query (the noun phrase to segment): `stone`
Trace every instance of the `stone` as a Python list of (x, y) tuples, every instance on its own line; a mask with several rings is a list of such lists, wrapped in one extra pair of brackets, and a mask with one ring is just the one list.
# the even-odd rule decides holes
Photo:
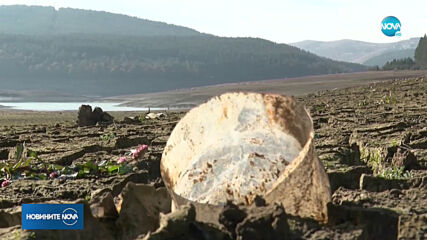
[(7, 160), (9, 156), (9, 149), (5, 148), (6, 149), (0, 149), (0, 160)]
[(107, 113), (108, 112), (103, 112), (103, 113), (99, 122), (97, 123), (106, 124), (104, 125), (112, 124), (114, 120), (114, 117)]
[(91, 197), (90, 206), (92, 213), (93, 216), (97, 218), (108, 219), (116, 219), (118, 218), (118, 214), (111, 191), (108, 189), (100, 189), (92, 193)]
[(400, 167), (398, 168), (403, 168), (406, 170), (417, 169), (419, 166), (417, 159), (414, 154), (410, 151), (405, 149), (399, 148), (398, 148), (396, 152), (393, 156), (392, 161), (393, 166)]
[(252, 203), (256, 204), (254, 205), (258, 207), (267, 206), (265, 199), (260, 196), (257, 195), (254, 199), (254, 202)]
[(398, 238), (399, 239), (427, 239), (427, 214), (421, 214), (419, 215), (404, 215), (399, 217)]
[(139, 117), (124, 117), (124, 119), (120, 122), (123, 124), (141, 124), (141, 121)]
[(78, 117), (77, 124), (80, 126), (92, 126), (98, 124), (109, 124), (113, 123), (114, 118), (109, 114), (105, 112), (99, 107), (95, 107), (92, 112), (92, 107), (89, 105), (81, 105), (78, 112)]
[(369, 236), (368, 239), (397, 239), (397, 233), (399, 217), (397, 213), (391, 210), (386, 209), (374, 208), (369, 209), (362, 206), (346, 205), (337, 205), (330, 203), (328, 205), (328, 224), (331, 226), (341, 224), (346, 222), (350, 222), (356, 226), (363, 227), (365, 236)]
[(241, 240), (281, 240), (290, 239), (289, 227), (287, 221), (287, 217), (284, 208), (280, 205), (275, 205), (272, 207), (258, 207), (249, 209), (248, 215), (242, 222), (237, 225), (236, 230), (236, 239)]
[(236, 238), (235, 231), (237, 224), (238, 224), (244, 220), (247, 216), (246, 212), (242, 209), (241, 209), (230, 201), (224, 206), (224, 208), (222, 211), (219, 216), (219, 223), (221, 224), (232, 234), (233, 238)]
[(96, 124), (96, 122), (94, 118), (93, 120), (92, 113), (92, 107), (89, 105), (81, 105), (79, 108), (78, 113), (78, 117), (77, 124), (80, 126), (91, 126)]
[(184, 206), (179, 210), (169, 214), (165, 215), (162, 214), (160, 220), (160, 227), (156, 231), (151, 234), (148, 234), (144, 239), (148, 240), (149, 239), (153, 240), (154, 239), (172, 239), (176, 236), (188, 234), (188, 231), (190, 223), (194, 222), (196, 213), (193, 205), (187, 205), (189, 206)]
[(14, 208), (2, 209), (0, 211), (0, 228), (5, 228), (14, 226), (22, 224), (21, 223), (21, 207), (12, 207)]
[(231, 238), (224, 232), (212, 225), (196, 222), (195, 218), (196, 214), (195, 207), (190, 204), (182, 207), (171, 213), (165, 215), (161, 214), (160, 222), (160, 226), (155, 232), (149, 233), (147, 235), (138, 237), (138, 239), (149, 240), (162, 240), (166, 239), (183, 240), (198, 240), (202, 239), (211, 240), (227, 240)]
[(408, 189), (411, 185), (409, 180), (405, 179), (387, 179), (380, 177), (375, 176), (368, 174), (362, 174), (360, 178), (360, 188), (361, 190), (365, 190), (373, 192), (379, 192), (387, 190), (396, 189)]
[(93, 116), (91, 116), (93, 120), (97, 123), (100, 121), (101, 121), (102, 115), (104, 114), (103, 110), (99, 107), (95, 107), (93, 110), (92, 115)]
[(331, 191), (333, 192), (339, 188), (340, 187), (344, 187), (348, 189), (358, 189), (360, 186), (360, 178), (362, 174), (371, 174), (373, 173), (371, 169), (367, 166), (364, 165), (360, 166), (349, 166), (345, 165), (344, 167), (331, 169), (327, 171), (331, 187)]
[(342, 224), (337, 227), (330, 229), (325, 228), (316, 230), (308, 237), (309, 236), (303, 236), (306, 237), (302, 239), (313, 240), (326, 240), (335, 239), (352, 240), (367, 239), (362, 228), (360, 227), (355, 227), (349, 226), (346, 224)]
[(21, 226), (15, 226), (11, 227), (5, 228), (0, 228), (0, 239), (11, 240), (26, 240), (35, 239), (35, 234), (31, 232), (24, 230), (21, 229)]
[(146, 184), (136, 184), (132, 182), (128, 182), (122, 191), (121, 196), (122, 200), (120, 206), (116, 207), (120, 210), (119, 217), (115, 223), (120, 230), (118, 234), (120, 239), (134, 239), (141, 234), (145, 234), (150, 231), (155, 231), (159, 226), (160, 213), (166, 213), (170, 212), (171, 200), (167, 191), (164, 187), (155, 188), (154, 186)]
[[(166, 186), (170, 190), (174, 204), (178, 207), (189, 202), (194, 203), (197, 211), (204, 206), (224, 205), (229, 199), (236, 204), (250, 205), (258, 194), (268, 203), (280, 202), (289, 214), (313, 218), (319, 221), (326, 221), (326, 205), (330, 200), (330, 184), (324, 169), (315, 152), (313, 143), (314, 133), (312, 120), (305, 108), (291, 97), (272, 94), (242, 93), (227, 93), (212, 99), (188, 112), (176, 126), (167, 142), (161, 161), (161, 174)], [(197, 220), (202, 220), (198, 215)]]

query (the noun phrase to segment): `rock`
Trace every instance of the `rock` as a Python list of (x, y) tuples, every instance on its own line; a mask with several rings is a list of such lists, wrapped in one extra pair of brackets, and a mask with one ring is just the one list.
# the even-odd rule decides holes
[(401, 194), (402, 196), (402, 194), (401, 190), (397, 189), (391, 189), (389, 193), (390, 195), (391, 196), (395, 198), (398, 198)]
[(138, 145), (145, 144), (149, 144), (149, 142), (146, 136), (119, 136), (115, 141), (115, 148), (127, 148), (132, 147)]
[(272, 240), (289, 239), (289, 228), (285, 211), (283, 207), (279, 205), (276, 205), (272, 207), (259, 207), (253, 208), (248, 211), (248, 215), (242, 222), (237, 225), (236, 230), (237, 238), (235, 239), (242, 240)]
[(102, 116), (104, 112), (103, 111), (100, 107), (95, 107), (93, 110), (92, 115), (91, 113), (91, 117), (97, 124), (100, 120), (101, 121)]
[(259, 207), (266, 206), (267, 206), (265, 199), (260, 196), (257, 195), (254, 199), (254, 202), (255, 206)]
[(99, 122), (103, 124), (112, 124), (114, 120), (114, 117), (107, 113), (108, 112), (103, 112), (103, 113)]
[[(313, 124), (309, 115), (303, 106), (296, 102), (292, 97), (270, 94), (242, 93), (227, 93), (215, 98), (189, 111), (176, 126), (167, 142), (161, 161), (161, 172), (165, 185), (169, 188), (176, 206), (184, 205), (188, 202), (193, 202), (198, 213), (201, 205), (213, 205), (224, 204), (230, 199), (236, 204), (250, 205), (258, 194), (262, 196), (268, 204), (280, 201), (290, 214), (313, 218), (319, 221), (326, 221), (326, 205), (330, 200), (330, 187), (328, 178), (321, 163), (317, 158), (312, 141), (314, 136)], [(197, 220), (201, 220), (198, 215)]]
[(4, 160), (8, 159), (9, 155), (9, 149), (5, 148), (6, 149), (0, 149), (0, 160)]
[(0, 210), (0, 228), (5, 228), (14, 226), (22, 224), (21, 223), (21, 207), (12, 207), (14, 208), (4, 209)]
[(91, 126), (96, 124), (96, 119), (93, 119), (92, 114), (92, 107), (89, 105), (81, 105), (78, 111), (78, 117), (77, 124), (80, 126)]
[(350, 222), (353, 224), (364, 228), (364, 235), (369, 237), (365, 239), (397, 239), (398, 215), (393, 211), (387, 209), (373, 208), (369, 209), (361, 206), (351, 206), (337, 205), (330, 203), (328, 205), (328, 215), (329, 213), (328, 222), (329, 225), (338, 225), (346, 222)]
[(398, 189), (408, 189), (411, 185), (410, 181), (405, 179), (386, 179), (381, 177), (377, 177), (372, 175), (366, 174), (362, 174), (360, 178), (360, 188), (361, 190), (365, 190), (373, 192), (380, 192), (385, 190)]
[(353, 225), (349, 224), (342, 224), (333, 228), (327, 229), (329, 228), (324, 228), (317, 230), (313, 232), (308, 236), (305, 235), (303, 239), (312, 240), (327, 240), (334, 239), (355, 240), (368, 239), (364, 233), (363, 229), (360, 227), (354, 227)]
[(111, 191), (108, 189), (100, 189), (92, 194), (90, 204), (91, 202), (90, 206), (92, 213), (92, 215), (97, 218), (110, 219), (116, 219), (118, 218), (118, 214)]
[(4, 138), (6, 139), (1, 139), (0, 142), (0, 147), (14, 147), (21, 141), (16, 140), (18, 139)]
[(195, 222), (195, 216), (196, 214), (194, 206), (188, 205), (189, 206), (184, 206), (180, 209), (172, 213), (165, 215), (162, 214), (160, 220), (160, 227), (153, 233), (147, 235), (144, 239), (148, 240), (148, 239), (152, 240), (157, 239), (174, 239), (174, 237), (185, 235), (189, 234), (188, 230), (191, 223)]
[[(425, 176), (421, 178), (419, 182), (418, 187), (421, 188), (427, 189), (427, 176)], [(1, 202), (0, 200), (0, 204), (1, 206)]]
[(398, 239), (427, 239), (427, 214), (422, 214), (420, 215), (408, 215), (400, 216), (399, 218)]
[(137, 239), (150, 240), (162, 240), (166, 239), (183, 240), (198, 240), (202, 239), (209, 240), (223, 240), (230, 239), (228, 235), (224, 232), (214, 226), (202, 223), (196, 222), (195, 217), (196, 213), (193, 205), (187, 205), (182, 207), (176, 211), (165, 215), (161, 214), (160, 226), (154, 233), (149, 233), (145, 236), (141, 236)]
[(123, 124), (141, 124), (141, 119), (140, 121), (139, 117), (124, 117), (124, 119), (120, 122)]
[(119, 217), (116, 222), (116, 224), (120, 230), (118, 234), (120, 239), (133, 239), (139, 235), (147, 233), (149, 231), (155, 231), (159, 226), (160, 213), (166, 213), (170, 212), (171, 200), (167, 191), (166, 188), (162, 187), (156, 189), (154, 186), (146, 184), (136, 184), (132, 182), (128, 182), (121, 194), (122, 202), (118, 208), (120, 210)]
[(78, 112), (78, 118), (77, 122), (78, 126), (92, 126), (98, 124), (96, 123), (103, 124), (110, 124), (112, 123), (114, 118), (109, 114), (105, 112), (99, 107), (95, 107), (93, 111), (92, 112), (92, 107), (89, 105), (81, 105)]
[(372, 174), (372, 170), (368, 167), (363, 165), (364, 166), (346, 166), (342, 168), (338, 168), (329, 170), (327, 172), (330, 182), (331, 187), (331, 191), (333, 192), (340, 187), (344, 187), (348, 189), (358, 189), (360, 185), (360, 178), (362, 174)]
[(398, 148), (392, 159), (392, 164), (397, 167), (401, 168), (402, 167), (406, 170), (417, 169), (419, 166), (417, 159), (414, 154), (410, 151), (405, 149), (399, 148)]
[(23, 230), (22, 231), (21, 226), (15, 226), (11, 227), (5, 228), (0, 228), (0, 239), (11, 240), (26, 240), (35, 239), (35, 234), (29, 231)]
[(238, 224), (244, 220), (247, 216), (246, 212), (245, 211), (241, 209), (230, 201), (225, 205), (225, 206), (222, 212), (220, 213), (219, 218), (219, 223), (223, 225), (231, 234), (234, 240), (235, 237), (236, 239), (236, 235), (235, 231), (237, 224)]
[(0, 199), (0, 208), (2, 209), (7, 208), (11, 208), (16, 205), (15, 204), (11, 199), (10, 199)]

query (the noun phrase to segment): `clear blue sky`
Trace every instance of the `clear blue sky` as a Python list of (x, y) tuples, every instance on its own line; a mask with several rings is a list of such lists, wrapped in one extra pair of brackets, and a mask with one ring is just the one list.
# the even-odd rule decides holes
[[(427, 0), (377, 0), (238, 0), (91, 0), (0, 0), (0, 5), (18, 4), (52, 6), (57, 8), (64, 7), (97, 10), (123, 14), (190, 27), (200, 31), (221, 36), (242, 37), (259, 37), (282, 43), (289, 43), (308, 39), (326, 41), (344, 39), (351, 39), (374, 42), (391, 42), (421, 36), (427, 33)], [(402, 26), (402, 38), (390, 38), (383, 35), (380, 30), (380, 23), (383, 18), (392, 14), (401, 20)]]

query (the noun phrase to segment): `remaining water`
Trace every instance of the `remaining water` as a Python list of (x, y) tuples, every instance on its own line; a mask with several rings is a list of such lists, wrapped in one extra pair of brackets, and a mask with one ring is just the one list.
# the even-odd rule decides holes
[[(0, 106), (4, 106), (10, 109), (21, 110), (44, 111), (77, 111), (79, 107), (83, 104), (87, 104), (92, 106), (92, 108), (96, 107), (100, 107), (105, 111), (145, 111), (149, 108), (141, 108), (120, 106), (118, 105), (122, 103), (112, 102), (0, 102)], [(164, 108), (151, 108), (151, 110), (164, 110)]]

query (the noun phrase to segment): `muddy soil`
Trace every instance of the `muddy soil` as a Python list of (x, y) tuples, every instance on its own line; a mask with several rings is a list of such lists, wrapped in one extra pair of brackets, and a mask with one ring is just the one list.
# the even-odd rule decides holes
[[(188, 225), (190, 230), (216, 234), (193, 235), (179, 239), (264, 239), (250, 233), (268, 229), (262, 226), (273, 226), (269, 231), (272, 240), (284, 235), (289, 239), (427, 239), (427, 76), (375, 83), (366, 86), (324, 91), (297, 98), (310, 110), (315, 128), (315, 143), (317, 154), (322, 161), (330, 179), (333, 195), (328, 208), (328, 223), (322, 224), (310, 220), (286, 215), (286, 209), (281, 210), (279, 206), (255, 206), (248, 208), (237, 206), (231, 217), (224, 217), (221, 226), (208, 226), (195, 222)], [(100, 166), (104, 162), (115, 162), (134, 148), (144, 144), (148, 145), (148, 151), (138, 160), (128, 159), (129, 170), (124, 173), (90, 173), (72, 177), (23, 178), (15, 176), (8, 185), (0, 189), (0, 238), (10, 239), (55, 238), (60, 235), (46, 235), (47, 231), (41, 232), (20, 230), (19, 206), (23, 203), (35, 203), (51, 201), (79, 201), (93, 203), (94, 196), (104, 189), (110, 193), (116, 205), (122, 200), (121, 192), (129, 182), (151, 184), (159, 190), (163, 185), (159, 169), (162, 152), (170, 133), (184, 112), (167, 112), (165, 118), (139, 121), (123, 121), (117, 118), (114, 124), (106, 126), (78, 127), (74, 122), (64, 121), (34, 125), (4, 126), (0, 132), (0, 162), (4, 164), (11, 161), (17, 145), (24, 143), (26, 148), (37, 153), (37, 158), (29, 164), (43, 169), (47, 165), (54, 164), (72, 169), (89, 161)], [(126, 235), (123, 225), (117, 218), (108, 220), (109, 238), (134, 239), (135, 235)], [(168, 239), (160, 230), (154, 231), (160, 224), (156, 223), (152, 234), (141, 233), (138, 238), (153, 239)], [(282, 221), (285, 227), (286, 232), (278, 232), (276, 223)], [(184, 213), (186, 221), (191, 221), (191, 208)], [(175, 216), (171, 216), (166, 222), (173, 226)], [(222, 215), (226, 216), (230, 206), (226, 206)], [(145, 113), (131, 113), (140, 116)], [(96, 221), (107, 223), (95, 217)], [(181, 236), (188, 236), (181, 232)]]
[[(300, 99), (309, 107), (314, 123), (316, 131), (316, 150), (326, 169), (330, 179), (333, 192), (332, 201), (329, 211), (329, 224), (336, 224), (350, 222), (357, 225), (366, 225), (364, 230), (372, 234), (378, 234), (377, 239), (391, 239), (397, 237), (401, 239), (427, 239), (427, 82), (425, 77), (414, 79), (401, 79), (394, 81), (372, 84), (368, 86), (321, 92), (316, 94), (312, 94)], [(407, 152), (404, 157), (400, 152)], [(392, 233), (386, 236), (385, 232)]]

